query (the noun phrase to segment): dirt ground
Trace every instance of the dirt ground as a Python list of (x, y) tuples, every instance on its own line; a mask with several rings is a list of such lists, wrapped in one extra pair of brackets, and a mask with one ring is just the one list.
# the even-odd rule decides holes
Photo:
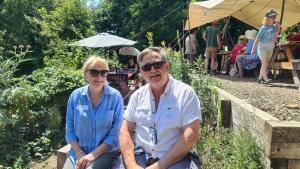
[(300, 121), (300, 89), (293, 84), (292, 77), (280, 77), (279, 76), (277, 80), (273, 80), (271, 84), (266, 85), (257, 83), (256, 78), (252, 77), (244, 78), (236, 78), (230, 77), (226, 75), (216, 75), (215, 77), (220, 83), (220, 87), (228, 92), (233, 95), (262, 110), (272, 115), (280, 120), (293, 121)]
[(37, 162), (30, 167), (32, 169), (56, 169), (57, 167), (57, 159), (55, 154), (51, 155), (47, 160), (41, 162)]

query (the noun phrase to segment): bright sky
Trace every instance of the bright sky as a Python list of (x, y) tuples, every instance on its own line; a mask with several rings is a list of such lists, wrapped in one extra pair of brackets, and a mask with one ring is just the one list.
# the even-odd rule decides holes
[(100, 2), (101, 4), (101, 0), (85, 0), (87, 1), (87, 5), (90, 6), (97, 6)]

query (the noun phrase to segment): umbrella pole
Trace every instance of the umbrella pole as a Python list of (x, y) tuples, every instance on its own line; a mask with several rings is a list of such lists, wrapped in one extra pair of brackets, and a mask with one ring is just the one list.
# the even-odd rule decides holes
[[(285, 7), (285, 0), (282, 0), (281, 13), (279, 24), (280, 25), (282, 25), (283, 16)], [(281, 27), (279, 27), (278, 35), (282, 34), (281, 33)]]

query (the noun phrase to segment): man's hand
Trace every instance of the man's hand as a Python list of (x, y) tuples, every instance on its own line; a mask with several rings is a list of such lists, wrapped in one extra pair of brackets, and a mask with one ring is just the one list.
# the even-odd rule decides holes
[(88, 167), (96, 158), (95, 157), (92, 153), (90, 153), (86, 155), (83, 153), (81, 153), (83, 154), (79, 156), (77, 161), (76, 163), (77, 169), (84, 169)]

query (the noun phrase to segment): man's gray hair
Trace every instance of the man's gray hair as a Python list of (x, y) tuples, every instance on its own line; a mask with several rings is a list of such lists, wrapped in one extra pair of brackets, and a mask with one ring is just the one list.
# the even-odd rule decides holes
[(164, 51), (163, 52), (163, 48), (159, 47), (147, 47), (149, 48), (145, 48), (142, 52), (141, 51), (137, 57), (137, 62), (141, 67), (141, 62), (144, 56), (150, 53), (155, 52), (159, 53), (161, 57), (161, 60), (166, 62), (167, 60), (167, 58)]

